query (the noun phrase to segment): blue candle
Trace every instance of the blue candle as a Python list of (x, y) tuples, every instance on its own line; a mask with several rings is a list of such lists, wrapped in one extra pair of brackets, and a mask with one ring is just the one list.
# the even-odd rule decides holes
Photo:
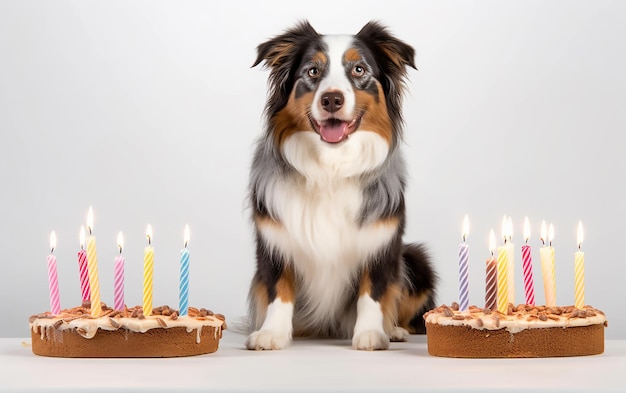
[(184, 232), (184, 247), (181, 251), (181, 259), (180, 263), (181, 268), (180, 273), (180, 288), (179, 301), (180, 315), (183, 316), (188, 314), (188, 304), (189, 282), (189, 251), (187, 247), (188, 245), (190, 235), (189, 232), (189, 226), (187, 225)]

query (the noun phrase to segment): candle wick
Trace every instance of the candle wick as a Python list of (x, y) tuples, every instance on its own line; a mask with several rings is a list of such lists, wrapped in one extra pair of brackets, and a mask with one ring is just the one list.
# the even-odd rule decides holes
[(50, 252), (52, 255), (54, 251), (54, 247), (52, 247)]
[(186, 240), (184, 243), (184, 248), (187, 248), (188, 244), (188, 243)]
[(119, 246), (119, 252), (121, 256), (122, 253), (122, 246)]
[(92, 228), (88, 226), (89, 235), (92, 235)]
[(147, 236), (149, 245), (151, 245), (151, 237), (149, 236)]

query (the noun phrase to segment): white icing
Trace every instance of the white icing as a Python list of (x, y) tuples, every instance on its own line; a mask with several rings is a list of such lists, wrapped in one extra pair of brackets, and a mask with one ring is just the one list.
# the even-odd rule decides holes
[(606, 319), (605, 315), (599, 311), (595, 309), (595, 315), (583, 318), (557, 315), (551, 314), (554, 319), (548, 318), (545, 321), (538, 318), (529, 318), (529, 314), (520, 313), (515, 313), (512, 315), (503, 315), (499, 313), (484, 314), (482, 311), (475, 312), (465, 311), (455, 311), (450, 309), (455, 316), (463, 316), (465, 319), (456, 319), (452, 316), (446, 316), (443, 312), (439, 312), (434, 310), (429, 312), (424, 316), (426, 323), (437, 324), (443, 326), (467, 326), (472, 328), (481, 330), (485, 329), (490, 330), (495, 330), (503, 328), (512, 333), (517, 333), (526, 329), (549, 328), (559, 327), (563, 328), (587, 326), (605, 323)]
[[(197, 330), (197, 335), (196, 342), (200, 344), (201, 331), (203, 326), (215, 327), (215, 338), (220, 333), (224, 322), (213, 316), (208, 316), (201, 320), (195, 317), (185, 316), (180, 316), (175, 320), (169, 318), (164, 316), (148, 316), (143, 319), (123, 317), (119, 318), (102, 317), (98, 318), (77, 318), (72, 320), (66, 321), (59, 317), (53, 318), (38, 318), (30, 323), (30, 327), (34, 333), (39, 329), (42, 341), (46, 335), (49, 335), (69, 329), (76, 329), (79, 334), (88, 339), (93, 338), (99, 329), (110, 331), (121, 329), (125, 329), (129, 331), (144, 333), (150, 329), (184, 327), (188, 333)], [(167, 325), (163, 328), (157, 320), (159, 318)], [(112, 324), (111, 320), (115, 321), (117, 327)]]

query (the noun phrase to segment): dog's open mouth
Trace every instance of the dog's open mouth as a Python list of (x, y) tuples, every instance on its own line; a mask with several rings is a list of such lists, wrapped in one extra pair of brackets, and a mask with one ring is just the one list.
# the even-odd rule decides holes
[(328, 119), (317, 122), (310, 114), (309, 117), (310, 121), (314, 129), (320, 136), (323, 141), (330, 143), (337, 143), (347, 139), (349, 135), (359, 127), (363, 114), (361, 112), (357, 117), (350, 121), (333, 118)]

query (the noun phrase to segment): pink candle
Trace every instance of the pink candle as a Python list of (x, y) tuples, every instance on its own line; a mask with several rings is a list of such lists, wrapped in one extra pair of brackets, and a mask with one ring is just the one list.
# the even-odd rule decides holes
[(525, 296), (525, 300), (526, 304), (533, 305), (535, 304), (534, 286), (533, 273), (532, 269), (533, 269), (532, 263), (531, 248), (527, 243), (530, 236), (530, 227), (528, 217), (525, 217), (524, 226), (524, 235), (526, 244), (523, 245), (521, 249), (522, 256), (523, 270), (523, 275)]
[(58, 282), (57, 269), (56, 262), (56, 258), (53, 254), (54, 249), (56, 246), (56, 235), (54, 231), (52, 231), (50, 237), (50, 245), (51, 251), (47, 258), (49, 281), (50, 300), (51, 312), (54, 316), (60, 314), (60, 302)]
[(84, 248), (85, 242), (85, 230), (84, 226), (81, 226), (80, 235), (80, 249), (78, 253), (79, 276), (82, 299), (82, 303), (90, 301), (90, 291), (88, 275), (87, 260), (87, 256), (86, 252)]
[(114, 263), (114, 308), (117, 310), (124, 310), (125, 306), (124, 299), (124, 267), (125, 261), (122, 255), (123, 243), (124, 239), (123, 238), (122, 232), (119, 232), (117, 241), (119, 249), (119, 255), (115, 258)]

